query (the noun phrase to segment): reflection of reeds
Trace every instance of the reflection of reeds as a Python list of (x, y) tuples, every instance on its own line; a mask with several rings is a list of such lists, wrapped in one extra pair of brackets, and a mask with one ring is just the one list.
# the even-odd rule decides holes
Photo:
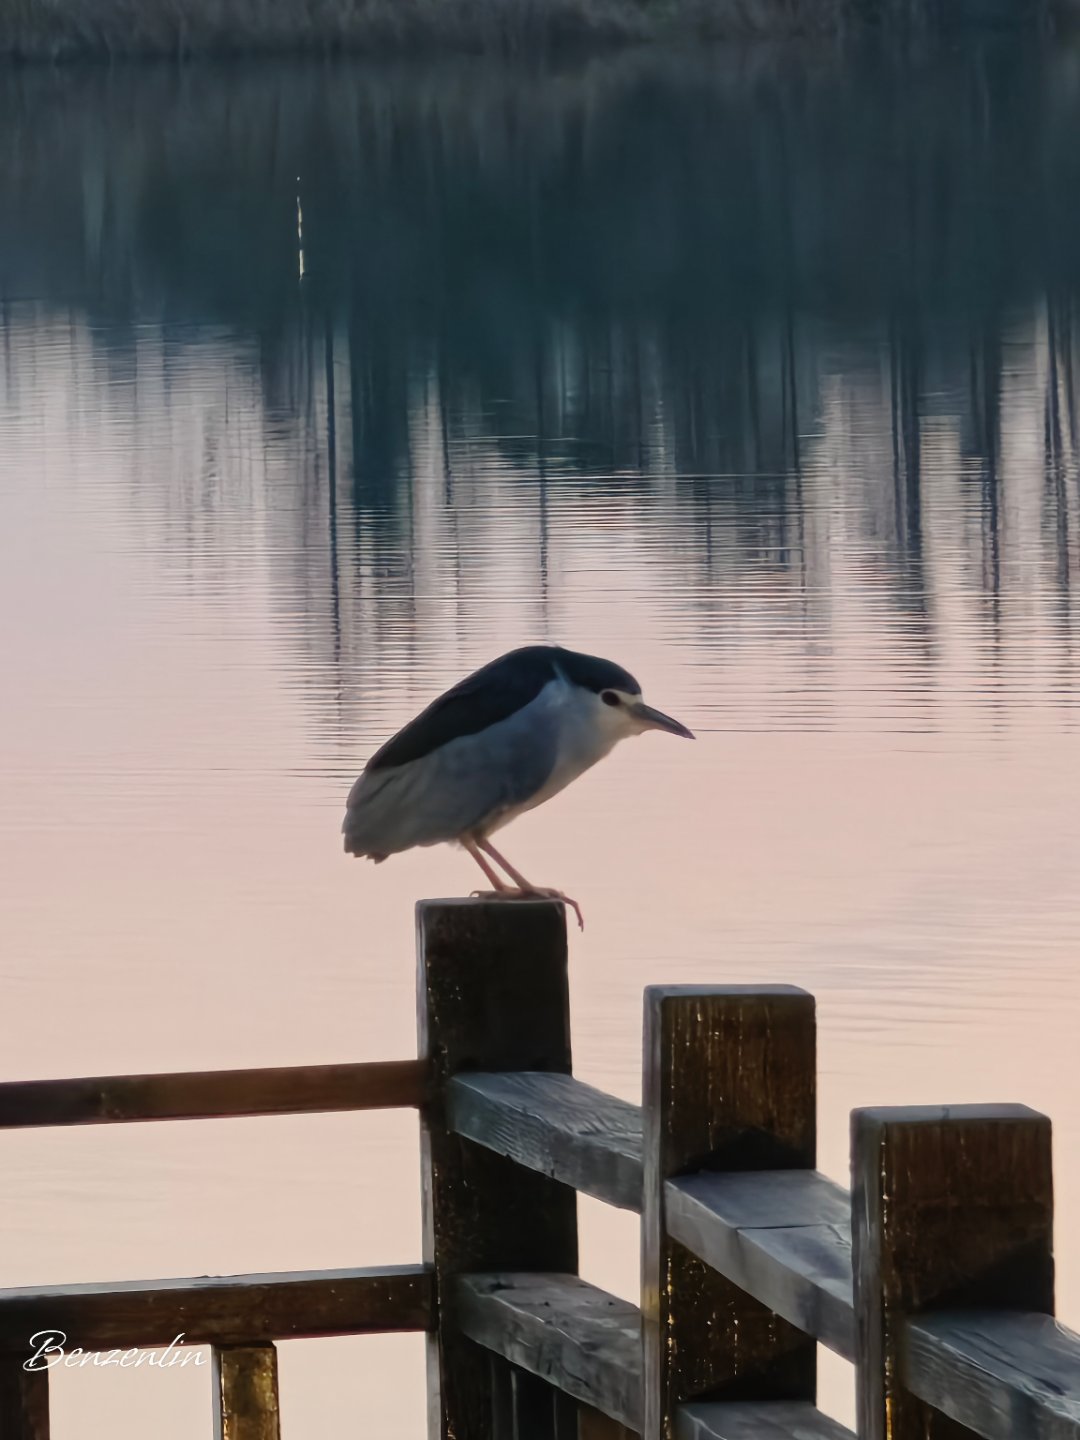
[[(693, 54), (635, 50), (546, 72), (476, 61), (437, 65), (297, 65), (9, 72), (0, 86), (0, 191), (5, 197), (0, 260), (25, 272), (57, 265), (64, 284), (131, 283), (130, 257), (140, 255), (139, 289), (181, 290), (235, 320), (249, 303), (294, 305), (296, 176), (301, 175), (310, 281), (362, 279), (379, 264), (378, 289), (407, 268), (436, 280), (499, 272), (531, 314), (536, 281), (572, 300), (647, 302), (680, 281), (753, 303), (789, 277), (802, 303), (879, 311), (903, 263), (920, 293), (936, 299), (1013, 281), (1048, 253), (1067, 272), (1080, 252), (1080, 153), (1074, 145), (1080, 96), (1068, 50), (1043, 65), (1035, 47), (984, 47), (916, 67), (879, 55), (848, 65), (835, 45), (821, 44)], [(914, 158), (913, 167), (896, 164), (901, 141)], [(536, 255), (548, 258), (539, 278), (528, 271)]]
[[(0, 55), (52, 60), (86, 56), (160, 56), (366, 52), (387, 53), (429, 50), (531, 55), (545, 49), (672, 38), (678, 35), (731, 36), (824, 33), (835, 30), (845, 15), (866, 8), (867, 0), (0, 0)], [(904, 0), (908, 8), (921, 9), (933, 0)]]
[[(287, 566), (314, 644), (351, 670), (374, 629), (399, 633), (434, 594), (466, 608), (497, 569), (508, 520), (540, 609), (557, 603), (571, 515), (629, 537), (706, 611), (730, 606), (743, 576), (813, 618), (828, 609), (834, 555), (848, 544), (909, 642), (930, 653), (943, 623), (934, 603), (936, 573), (954, 563), (986, 599), (991, 635), (1019, 548), (1008, 527), (1034, 500), (1016, 481), (1039, 470), (1015, 458), (1034, 414), (1046, 457), (1042, 552), (1061, 596), (1080, 567), (1077, 296), (1080, 292), (1080, 90), (1067, 46), (1047, 54), (1009, 42), (911, 60), (877, 49), (852, 60), (833, 42), (675, 53), (643, 47), (545, 69), (471, 59), (450, 62), (19, 68), (0, 83), (1, 300), (37, 296), (121, 366), (160, 333), (168, 360), (214, 333), (226, 374), (266, 439), (243, 453), (282, 463), (274, 564)], [(235, 443), (236, 423), (207, 399), (203, 422), (207, 474), (197, 495), (179, 490), (190, 457), (178, 457), (172, 500), (183, 513), (214, 503), (230, 515), (235, 475), (214, 458)], [(1035, 409), (1014, 383), (1016, 345), (1034, 355)], [(0, 399), (20, 378), (2, 357), (8, 323), (0, 309)], [(297, 176), (304, 214), (305, 279), (297, 277)], [(137, 422), (157, 425), (141, 368)], [(955, 441), (958, 467), (941, 459)]]

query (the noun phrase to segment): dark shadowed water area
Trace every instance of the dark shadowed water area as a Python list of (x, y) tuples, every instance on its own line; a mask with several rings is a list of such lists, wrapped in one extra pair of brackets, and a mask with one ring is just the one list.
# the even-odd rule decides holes
[[(414, 1054), (412, 905), (419, 896), (466, 893), (478, 879), (464, 854), (430, 849), (376, 868), (344, 857), (337, 832), (348, 783), (380, 742), (449, 681), (513, 644), (548, 639), (613, 657), (699, 738), (642, 737), (502, 836), (520, 868), (579, 897), (588, 921), (571, 954), (576, 1070), (587, 1081), (638, 1098), (642, 986), (659, 981), (796, 982), (819, 997), (821, 1166), (846, 1179), (848, 1111), (856, 1104), (1020, 1100), (1055, 1118), (1060, 1312), (1080, 1322), (1080, 605), (1080, 49), (984, 36), (903, 55), (857, 45), (623, 53), (544, 71), (485, 62), (24, 69), (0, 77), (0, 1071), (5, 1078), (387, 1058)], [(412, 1113), (25, 1132), (2, 1138), (3, 1285), (403, 1262), (420, 1258), (417, 1124)], [(422, 1342), (393, 1338), (281, 1345), (284, 1433), (422, 1434)], [(55, 1435), (205, 1435), (210, 1370), (64, 1372), (54, 1387)], [(585, 1274), (627, 1295), (637, 1288), (634, 1218), (581, 1204)], [(824, 1367), (823, 1400), (848, 1415), (850, 1375)]]

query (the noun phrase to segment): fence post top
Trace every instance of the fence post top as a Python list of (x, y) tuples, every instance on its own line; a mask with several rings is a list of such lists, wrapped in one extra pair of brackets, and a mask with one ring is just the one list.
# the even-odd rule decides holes
[(859, 1134), (897, 1127), (939, 1126), (944, 1124), (1001, 1123), (1016, 1124), (1021, 1123), (1051, 1126), (1050, 1117), (1025, 1105), (1016, 1103), (964, 1104), (945, 1105), (860, 1107), (851, 1111), (852, 1131)]
[(644, 987), (644, 995), (646, 1006), (660, 1005), (667, 1000), (681, 1000), (689, 1002), (695, 999), (729, 998), (734, 999), (800, 999), (805, 1002), (815, 1003), (813, 995), (800, 987), (781, 984), (658, 984)]
[(564, 911), (564, 901), (540, 896), (507, 900), (492, 896), (453, 896), (444, 898), (430, 897), (415, 901), (415, 912), (417, 919), (429, 911), (454, 909), (464, 911), (510, 913), (530, 913), (539, 909)]
[(483, 948), (511, 945), (542, 950), (554, 946), (565, 955), (567, 948), (566, 909), (561, 901), (541, 897), (510, 901), (485, 897), (422, 898), (415, 903), (415, 928), (419, 948), (451, 946), (458, 948), (478, 943)]

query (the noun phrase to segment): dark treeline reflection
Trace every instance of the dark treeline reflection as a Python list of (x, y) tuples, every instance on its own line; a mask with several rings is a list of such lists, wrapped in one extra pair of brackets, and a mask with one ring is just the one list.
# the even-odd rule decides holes
[[(288, 66), (14, 74), (0, 86), (0, 279), (5, 331), (33, 316), (74, 316), (121, 369), (152, 321), (168, 351), (230, 336), (242, 365), (255, 357), (264, 436), (291, 448), (292, 517), (312, 598), (338, 648), (350, 602), (371, 576), (410, 613), (422, 545), (483, 548), (478, 533), (457, 533), (485, 474), (513, 487), (528, 512), (538, 595), (547, 593), (551, 505), (587, 498), (655, 522), (668, 563), (705, 577), (750, 566), (794, 579), (803, 597), (829, 588), (839, 514), (849, 549), (875, 574), (910, 635), (933, 652), (936, 598), (930, 550), (963, 556), (963, 580), (986, 599), (989, 626), (1010, 577), (1010, 515), (1031, 515), (1037, 544), (1015, 554), (1068, 609), (1077, 563), (1077, 302), (1080, 279), (1080, 54), (1006, 39), (911, 57), (837, 48), (620, 56), (545, 75), (467, 62), (440, 67)], [(432, 498), (443, 518), (436, 530), (420, 514)], [(190, 505), (206, 504), (207, 486), (191, 488)]]

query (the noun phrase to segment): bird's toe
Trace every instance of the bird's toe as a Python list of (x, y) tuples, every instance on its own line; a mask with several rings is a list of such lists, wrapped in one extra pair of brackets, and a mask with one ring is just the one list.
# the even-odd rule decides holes
[(538, 887), (524, 893), (532, 896), (557, 900), (572, 909), (578, 922), (579, 930), (584, 930), (584, 922), (582, 910), (578, 902), (560, 890), (549, 887)]

